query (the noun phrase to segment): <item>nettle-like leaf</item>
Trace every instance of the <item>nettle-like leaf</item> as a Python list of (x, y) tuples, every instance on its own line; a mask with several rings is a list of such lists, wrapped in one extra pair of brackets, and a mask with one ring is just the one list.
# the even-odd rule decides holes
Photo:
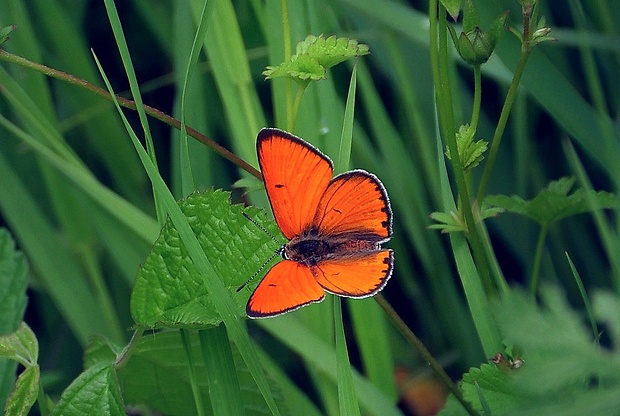
[[(523, 363), (518, 369), (511, 369), (491, 363), (484, 364), (479, 368), (472, 369), (464, 376), (460, 386), (465, 396), (477, 410), (483, 411), (481, 396), (493, 415), (554, 414), (571, 415), (594, 414), (614, 415), (620, 407), (620, 350), (604, 350), (593, 339), (594, 335), (586, 329), (579, 315), (569, 307), (562, 293), (556, 288), (546, 287), (541, 291), (543, 303), (542, 308), (521, 290), (511, 291), (493, 306), (493, 312), (497, 325), (506, 345), (520, 349)], [(609, 304), (620, 305), (617, 295), (608, 295), (616, 298), (612, 301), (606, 296), (604, 307), (598, 306), (601, 297), (594, 298), (594, 310), (615, 311), (615, 307), (609, 308)], [(457, 415), (464, 414), (456, 400), (450, 400), (441, 415)]]
[[(274, 221), (266, 221), (264, 212), (254, 207), (245, 208), (240, 205), (230, 205), (230, 193), (219, 190), (212, 190), (204, 193), (195, 193), (183, 200), (179, 204), (207, 257), (216, 271), (222, 278), (238, 308), (239, 316), (243, 316), (249, 295), (260, 279), (256, 272), (266, 272), (271, 264), (264, 264), (280, 246), (270, 236), (243, 215), (244, 212), (275, 236), (281, 235)], [(196, 269), (170, 220), (166, 224), (138, 273), (130, 302), (132, 316), (137, 325), (145, 327), (182, 327), (187, 328), (206, 327), (219, 324), (221, 320), (209, 297), (209, 289)], [(236, 290), (253, 276), (257, 277), (241, 291)]]
[(296, 54), (291, 57), (290, 61), (284, 62), (277, 66), (268, 66), (263, 75), (268, 79), (287, 76), (302, 82), (306, 82), (310, 80), (320, 80), (325, 78), (327, 69), (353, 57), (365, 55), (369, 53), (369, 49), (367, 45), (358, 43), (356, 40), (347, 38), (339, 38), (332, 36), (326, 38), (322, 35), (318, 36), (309, 35), (306, 39), (298, 44), (296, 50)]
[[(196, 414), (191, 385), (187, 369), (187, 357), (179, 332), (170, 330), (146, 335), (140, 340), (127, 364), (118, 374), (118, 377), (126, 404), (146, 404), (151, 408), (167, 415), (192, 415)], [(269, 410), (256, 384), (236, 347), (231, 344), (235, 367), (230, 370), (236, 372), (240, 387), (243, 392), (243, 406), (248, 416), (270, 414)], [(195, 369), (201, 396), (205, 401), (205, 408), (210, 410), (208, 379), (205, 373), (206, 368), (202, 360), (196, 360)], [(284, 410), (283, 414), (287, 414), (287, 405), (276, 383), (271, 383), (271, 390), (280, 410)], [(198, 336), (192, 331), (190, 341), (192, 353), (196, 358), (201, 354)]]
[[(462, 167), (465, 172), (479, 165), (479, 164), (484, 158), (483, 154), (487, 151), (488, 143), (483, 140), (474, 141), (474, 138), (476, 130), (468, 124), (465, 124), (460, 127), (456, 135), (458, 150)], [(446, 156), (451, 159), (450, 149), (446, 148)]]
[(603, 191), (597, 192), (580, 189), (570, 194), (569, 193), (574, 183), (574, 178), (565, 177), (555, 181), (551, 182), (547, 188), (542, 190), (534, 199), (527, 201), (518, 196), (493, 195), (487, 197), (484, 201), (486, 205), (499, 207), (513, 213), (523, 215), (545, 226), (574, 215), (591, 211), (595, 209), (612, 208), (616, 206), (616, 198), (613, 194)]
[(79, 375), (63, 393), (58, 403), (51, 412), (51, 416), (70, 416), (105, 415), (126, 415), (124, 405), (116, 375), (115, 368), (113, 363), (99, 363), (89, 368)]

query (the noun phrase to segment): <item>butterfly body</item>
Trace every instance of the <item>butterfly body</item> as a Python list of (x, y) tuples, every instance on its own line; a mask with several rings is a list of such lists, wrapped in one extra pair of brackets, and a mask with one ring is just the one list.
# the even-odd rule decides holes
[(323, 299), (325, 291), (341, 296), (361, 298), (374, 295), (384, 287), (391, 275), (394, 261), (392, 250), (381, 248), (381, 244), (392, 237), (392, 213), (387, 193), (377, 177), (363, 170), (352, 170), (332, 178), (333, 168), (331, 160), (318, 150), (301, 139), (277, 129), (262, 129), (257, 138), (257, 153), (268, 197), (278, 226), (289, 242), (280, 249), (283, 260), (272, 267), (250, 297), (246, 309), (248, 316), (253, 318), (275, 316)]

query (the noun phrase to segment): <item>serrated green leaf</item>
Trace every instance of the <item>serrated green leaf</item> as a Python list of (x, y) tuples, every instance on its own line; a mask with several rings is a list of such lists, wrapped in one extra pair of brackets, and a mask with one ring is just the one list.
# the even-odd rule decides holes
[[(589, 414), (616, 415), (620, 401), (620, 352), (605, 350), (598, 346), (589, 334), (578, 314), (571, 310), (564, 297), (558, 289), (546, 287), (541, 290), (543, 306), (538, 305), (522, 291), (516, 290), (509, 292), (494, 304), (492, 309), (502, 336), (506, 344), (521, 351), (524, 363), (519, 369), (501, 369), (494, 364), (487, 363), (478, 368), (471, 369), (463, 378), (461, 385), (465, 398), (471, 401), (475, 409), (482, 411), (479, 395), (479, 390), (490, 407), (492, 415), (552, 414), (573, 415)], [(463, 414), (455, 400), (449, 400), (447, 406), (439, 415), (458, 415)], [(617, 295), (614, 300), (606, 299), (607, 304), (618, 304)], [(615, 311), (610, 314), (616, 319)]]
[[(194, 193), (179, 204), (208, 259), (219, 273), (226, 278), (225, 284), (237, 305), (239, 316), (245, 315), (245, 305), (252, 289), (260, 281), (259, 276), (242, 291), (237, 292), (238, 288), (259, 272), (261, 267), (274, 253), (278, 246), (267, 233), (243, 216), (243, 211), (274, 235), (281, 235), (274, 221), (267, 221), (257, 208), (230, 204), (230, 193), (219, 190), (212, 190), (204, 193)], [(197, 272), (171, 221), (167, 221), (138, 274), (131, 298), (131, 313), (137, 325), (148, 327), (206, 327), (219, 324), (221, 320), (209, 298), (209, 289), (204, 284), (204, 280)], [(262, 272), (269, 270), (266, 264)]]
[(14, 390), (7, 400), (5, 408), (5, 416), (26, 416), (38, 397), (39, 386), (40, 370), (38, 365), (37, 365), (27, 367), (20, 375), (17, 380)]
[[(187, 372), (187, 360), (178, 331), (166, 331), (144, 336), (138, 344), (126, 366), (118, 374), (124, 397), (127, 403), (144, 403), (166, 415), (177, 415), (190, 416), (196, 414)], [(243, 405), (247, 415), (254, 415), (258, 416), (268, 414), (269, 410), (248, 370), (236, 348), (232, 345), (234, 367), (229, 370), (235, 372), (243, 393)], [(205, 401), (205, 409), (211, 409), (207, 382), (206, 369), (201, 359), (195, 362), (200, 391)], [(287, 414), (286, 405), (276, 386), (271, 385), (274, 397), (282, 414)], [(192, 330), (191, 339), (192, 354), (196, 357), (200, 356), (198, 335)]]
[(543, 225), (549, 225), (562, 219), (575, 215), (588, 212), (594, 209), (611, 208), (616, 207), (616, 199), (614, 195), (603, 191), (597, 192), (580, 189), (569, 195), (568, 194), (575, 180), (571, 178), (561, 178), (560, 180), (551, 182), (548, 187), (542, 190), (534, 199), (527, 201), (518, 196), (492, 195), (485, 198), (485, 204), (502, 208), (513, 213), (523, 215)]
[(101, 415), (126, 415), (123, 402), (121, 397), (114, 366), (110, 364), (103, 363), (92, 366), (77, 377), (62, 394), (58, 403), (51, 412), (51, 416), (78, 416)]
[[(486, 152), (488, 143), (483, 140), (474, 141), (475, 129), (467, 124), (460, 127), (456, 135), (457, 145), (462, 167), (465, 172), (477, 166), (484, 158), (483, 154)], [(446, 155), (450, 160), (451, 156), (448, 147), (446, 150)]]
[(278, 77), (288, 76), (299, 81), (317, 80), (324, 79), (327, 69), (350, 58), (365, 55), (369, 53), (369, 49), (367, 45), (359, 43), (355, 40), (347, 38), (338, 38), (335, 36), (326, 37), (309, 35), (302, 42), (298, 43), (296, 50), (296, 54), (291, 57), (290, 61), (281, 63), (280, 65), (267, 67), (263, 74), (267, 79), (272, 79)]
[(36, 365), (38, 358), (38, 343), (35, 335), (26, 323), (22, 322), (18, 330), (11, 334), (0, 337), (0, 357), (5, 357), (14, 360), (18, 362), (26, 367)]

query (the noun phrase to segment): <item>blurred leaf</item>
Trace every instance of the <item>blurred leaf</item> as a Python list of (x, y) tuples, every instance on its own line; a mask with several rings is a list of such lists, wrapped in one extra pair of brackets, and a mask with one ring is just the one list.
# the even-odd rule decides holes
[(446, 9), (446, 10), (455, 21), (457, 20), (460, 12), (462, 0), (440, 0), (440, 2)]
[[(280, 234), (274, 222), (265, 223), (264, 217), (257, 218), (259, 210), (252, 207), (245, 209), (240, 205), (230, 205), (230, 193), (217, 190), (203, 193), (195, 193), (178, 203), (208, 259), (222, 276), (226, 276), (224, 283), (236, 303), (239, 316), (244, 316), (246, 303), (252, 288), (259, 280), (237, 293), (237, 289), (258, 272), (269, 270), (264, 262), (272, 256), (277, 245), (267, 233), (243, 216), (244, 211), (275, 236)], [(199, 275), (169, 218), (138, 274), (131, 299), (132, 316), (138, 325), (149, 327), (171, 326), (180, 327), (193, 327), (215, 325), (222, 321), (209, 298), (209, 288), (205, 286), (203, 277)]]
[[(143, 403), (167, 415), (179, 415), (188, 416), (196, 414), (187, 368), (187, 358), (183, 348), (179, 332), (172, 330), (145, 336), (141, 339), (126, 366), (119, 373), (119, 379), (126, 403)], [(243, 405), (247, 415), (268, 415), (269, 410), (239, 353), (233, 344), (233, 352), (234, 366), (227, 370), (236, 373), (243, 395)], [(201, 359), (195, 362), (201, 394), (205, 400), (206, 410), (211, 408), (206, 372), (207, 369)], [(272, 384), (272, 390), (279, 409), (286, 415), (286, 406), (283, 398)], [(200, 356), (198, 336), (192, 331), (191, 341), (192, 353), (196, 357)], [(210, 336), (208, 328), (205, 335)]]
[(493, 195), (486, 198), (484, 202), (489, 205), (502, 208), (510, 212), (523, 215), (543, 225), (549, 225), (562, 219), (575, 215), (591, 211), (595, 209), (610, 208), (616, 207), (616, 198), (613, 194), (603, 191), (597, 192), (580, 189), (572, 193), (568, 194), (574, 183), (574, 178), (564, 177), (549, 184), (547, 188), (542, 190), (534, 199), (527, 201), (518, 196)]
[[(490, 363), (470, 370), (463, 378), (461, 385), (466, 398), (472, 402), (477, 410), (482, 410), (478, 388), (494, 415), (519, 414), (586, 414), (609, 415), (616, 414), (620, 402), (620, 350), (605, 351), (592, 340), (578, 315), (570, 309), (563, 295), (558, 289), (547, 287), (542, 290), (543, 307), (538, 306), (520, 290), (511, 291), (494, 305), (493, 311), (505, 343), (522, 351), (523, 365), (518, 369), (506, 369)], [(455, 402), (451, 400), (442, 415), (460, 414)], [(592, 413), (593, 402), (600, 411)], [(617, 296), (613, 303), (618, 303)]]
[(0, 45), (4, 43), (10, 39), (9, 35), (16, 27), (15, 25), (12, 25), (1, 28), (0, 29)]
[(114, 365), (107, 363), (102, 363), (93, 366), (80, 374), (62, 394), (58, 403), (51, 413), (52, 416), (85, 416), (97, 414), (98, 415), (126, 415), (123, 402), (120, 392)]
[(28, 366), (19, 376), (16, 383), (15, 389), (7, 400), (5, 411), (5, 416), (23, 416), (27, 415), (37, 398), (39, 387), (40, 369), (38, 365)]

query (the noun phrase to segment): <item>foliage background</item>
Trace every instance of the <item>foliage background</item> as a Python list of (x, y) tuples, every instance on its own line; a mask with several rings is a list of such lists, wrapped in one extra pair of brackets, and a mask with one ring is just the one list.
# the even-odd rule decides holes
[[(113, 106), (90, 93), (19, 66), (3, 63), (0, 69), (0, 220), (11, 232), (31, 265), (26, 319), (38, 337), (45, 392), (56, 398), (82, 369), (81, 357), (90, 335), (98, 333), (124, 345), (130, 334), (129, 296), (137, 271), (158, 233), (150, 185)], [(372, 54), (358, 60), (358, 90), (351, 166), (374, 172), (385, 184), (394, 207), (396, 270), (383, 294), (454, 378), (489, 358), (483, 352), (464, 300), (448, 239), (429, 227), (431, 212), (443, 210), (439, 174), (443, 160), (438, 148), (430, 65), (427, 2), (362, 0), (289, 2), (293, 46), (311, 33), (352, 37), (369, 45)], [(531, 55), (488, 192), (531, 198), (550, 181), (576, 172), (567, 143), (573, 144), (594, 189), (617, 190), (619, 158), (617, 136), (619, 41), (616, 2), (543, 2), (542, 11), (558, 42), (542, 44)], [(265, 66), (283, 61), (280, 1), (234, 1), (216, 10), (189, 94), (185, 122), (256, 166), (254, 136), (262, 126), (284, 127), (284, 83), (264, 81), (261, 73)], [(128, 85), (102, 2), (66, 0), (5, 1), (0, 4), (0, 26), (18, 25), (4, 49), (102, 86), (89, 47), (97, 54), (116, 91), (127, 91)], [(135, 0), (116, 2), (145, 103), (178, 117), (179, 95), (200, 2)], [(581, 310), (580, 294), (564, 252), (569, 254), (587, 289), (620, 287), (616, 248), (605, 236), (589, 214), (565, 220), (550, 230), (540, 271), (543, 281), (559, 284), (568, 300)], [(295, 133), (336, 156), (352, 62), (330, 70), (327, 80), (312, 84), (304, 97)], [(493, 247), (503, 273), (512, 285), (528, 285), (539, 226), (522, 217), (503, 215), (487, 222)], [(490, 62), (483, 67), (483, 111), (477, 137), (491, 138), (519, 50), (517, 40), (507, 32)], [(257, 340), (324, 410), (335, 409), (327, 389), (320, 387), (321, 375), (310, 364), (301, 366), (294, 351), (262, 324), (249, 326)], [(425, 365), (391, 327), (383, 322), (358, 336), (385, 340), (376, 345), (389, 368), (382, 368), (388, 395), (397, 395), (391, 375), (402, 370), (414, 380), (429, 375)], [(245, 174), (201, 144), (189, 143), (197, 189), (230, 188)], [(179, 132), (162, 123), (151, 121), (160, 171), (177, 197), (183, 197), (179, 176)], [(457, 120), (468, 121), (473, 91), (471, 70), (455, 58), (452, 76)], [(515, 0), (476, 1), (484, 26), (503, 10), (512, 10), (507, 24), (519, 26), (521, 8)], [(322, 304), (296, 313), (320, 336), (330, 340)], [(234, 190), (233, 201), (268, 207), (263, 193)], [(354, 342), (350, 342), (351, 361), (360, 367), (362, 359)], [(21, 138), (19, 130), (29, 133), (34, 142)], [(137, 115), (127, 112), (132, 122), (138, 127)], [(109, 211), (121, 210), (123, 221)], [(346, 317), (355, 320), (353, 308)]]

